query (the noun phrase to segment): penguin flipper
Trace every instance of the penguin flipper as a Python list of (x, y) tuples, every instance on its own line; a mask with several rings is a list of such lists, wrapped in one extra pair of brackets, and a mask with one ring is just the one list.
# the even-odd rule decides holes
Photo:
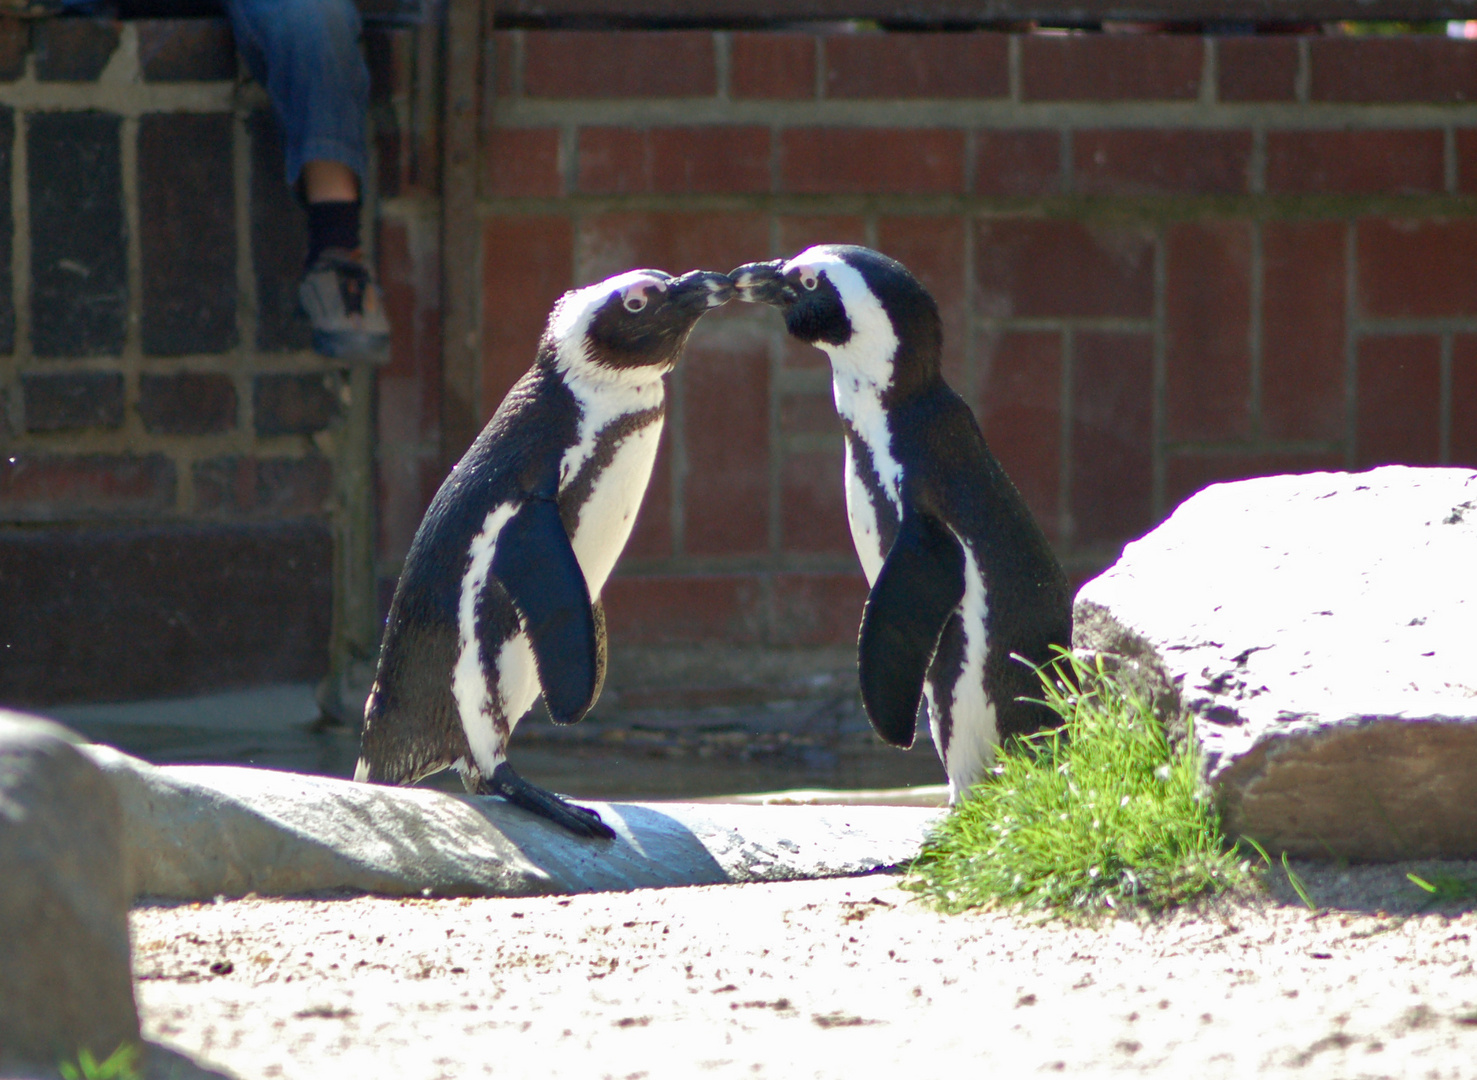
[(864, 707), (875, 730), (885, 742), (904, 748), (912, 745), (925, 678), (947, 620), (963, 598), (965, 562), (963, 549), (950, 530), (935, 518), (910, 506), (906, 508), (895, 540), (870, 591), (863, 614), (858, 647), (859, 675)]
[(588, 712), (599, 689), (600, 662), (595, 620), (585, 578), (563, 525), (557, 504), (551, 499), (535, 497), (524, 502), (499, 533), (490, 572), (504, 588), (523, 621), (531, 645), (546, 705), (553, 722), (564, 724), (576, 723)]

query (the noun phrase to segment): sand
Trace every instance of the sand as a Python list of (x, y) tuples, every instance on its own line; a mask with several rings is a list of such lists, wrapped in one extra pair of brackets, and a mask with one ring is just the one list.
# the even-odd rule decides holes
[(1148, 1076), (1477, 1077), (1477, 913), (1384, 914), (1372, 904), (1413, 911), (1420, 898), (1394, 867), (1372, 884), (1356, 872), (1307, 872), (1316, 889), (1342, 889), (1349, 910), (1309, 913), (1282, 884), (1278, 896), (1156, 918), (1076, 926), (996, 913), (944, 916), (919, 903), (890, 876), (527, 899), (423, 900), (246, 900), (134, 910), (136, 992), (147, 1036), (239, 1078), (680, 1077), (857, 1077), (1140, 1073)]

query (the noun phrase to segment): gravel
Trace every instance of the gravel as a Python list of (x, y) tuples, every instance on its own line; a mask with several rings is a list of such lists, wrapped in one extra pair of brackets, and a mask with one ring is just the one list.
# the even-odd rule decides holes
[[(945, 917), (920, 904), (889, 876), (524, 899), (414, 900), (372, 898), (240, 901), (136, 908), (131, 915), (137, 995), (146, 1035), (238, 1078), (683, 1077), (806, 1077), (931, 1076), (1009, 1066), (1012, 1075), (1126, 1072), (1154, 1076), (1477, 1077), (1477, 916), (1471, 910), (1416, 913), (1426, 897), (1403, 877), (1411, 868), (1433, 876), (1441, 867), (1322, 868), (1294, 866), (1317, 901), (1344, 908), (1311, 912), (1296, 900), (1279, 868), (1271, 896), (1154, 918), (1109, 920), (1089, 927), (992, 912)], [(1477, 876), (1477, 864), (1449, 864), (1455, 875)]]

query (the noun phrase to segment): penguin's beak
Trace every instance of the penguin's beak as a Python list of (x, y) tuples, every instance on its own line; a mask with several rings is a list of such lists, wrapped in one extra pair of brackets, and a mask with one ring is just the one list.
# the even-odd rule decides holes
[(784, 260), (776, 260), (746, 264), (729, 273), (739, 299), (745, 302), (782, 306), (794, 300), (794, 294), (780, 273)]
[(667, 301), (694, 315), (699, 315), (707, 310), (724, 304), (734, 296), (733, 282), (728, 275), (710, 271), (694, 270), (670, 280)]

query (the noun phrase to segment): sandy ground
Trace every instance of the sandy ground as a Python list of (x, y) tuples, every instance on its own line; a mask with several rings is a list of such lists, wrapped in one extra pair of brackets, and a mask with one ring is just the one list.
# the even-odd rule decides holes
[(1073, 926), (998, 914), (940, 915), (917, 902), (891, 876), (536, 899), (246, 901), (136, 909), (132, 917), (138, 999), (147, 1035), (239, 1078), (678, 1077), (873, 1077), (976, 1075), (1008, 1065), (1011, 1075), (1137, 1073), (1155, 1076), (1477, 1077), (1477, 913), (1387, 914), (1372, 907), (1413, 910), (1419, 899), (1395, 867), (1369, 877), (1358, 872), (1305, 870), (1316, 898), (1341, 897), (1353, 910), (1317, 913), (1273, 899), (1156, 919)]

